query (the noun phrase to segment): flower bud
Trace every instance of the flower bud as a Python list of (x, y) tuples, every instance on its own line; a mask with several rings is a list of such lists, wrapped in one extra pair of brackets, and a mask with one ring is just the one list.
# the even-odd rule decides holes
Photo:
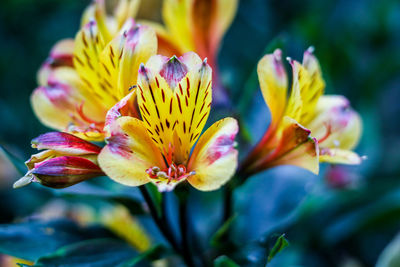
[(25, 163), (29, 170), (26, 175), (14, 183), (14, 188), (22, 187), (32, 182), (38, 182), (43, 185), (54, 188), (65, 188), (91, 178), (104, 175), (97, 163), (97, 156), (102, 148), (77, 137), (67, 133), (57, 132), (51, 132), (42, 135), (32, 140), (32, 147), (39, 149), (48, 149), (39, 153), (32, 155), (30, 159)]

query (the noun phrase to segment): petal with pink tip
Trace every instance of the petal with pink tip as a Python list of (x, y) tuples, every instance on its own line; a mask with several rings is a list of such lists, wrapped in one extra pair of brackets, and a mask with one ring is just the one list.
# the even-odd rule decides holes
[(234, 139), (238, 131), (238, 125), (236, 120), (232, 118), (225, 118), (213, 124), (200, 138), (195, 148), (188, 164), (188, 170), (196, 172), (193, 176), (189, 176), (188, 179), (191, 185), (200, 190), (205, 191), (215, 190), (219, 188), (224, 184), (232, 177), (236, 170), (238, 162), (238, 152), (234, 147), (235, 143)]
[(285, 110), (287, 99), (288, 78), (281, 59), (281, 50), (276, 49), (273, 54), (269, 54), (265, 56), (259, 61), (257, 69), (259, 81), (262, 93), (265, 101), (270, 109), (272, 121), (270, 127), (275, 128), (279, 122), (281, 120)]
[(98, 158), (99, 163), (104, 172), (112, 179), (119, 183), (129, 186), (138, 186), (150, 182), (150, 178), (146, 172), (148, 168), (157, 166), (162, 169), (165, 168), (165, 163), (159, 150), (149, 136), (143, 122), (135, 118), (129, 117), (121, 117), (115, 122), (118, 126), (119, 132), (114, 131), (111, 136), (107, 140), (107, 144), (101, 152)]
[(63, 154), (70, 155), (96, 154), (100, 153), (101, 147), (100, 147), (68, 133), (60, 132), (50, 132), (41, 135), (38, 137), (32, 140), (32, 146), (40, 150), (43, 149), (50, 149)]
[(350, 150), (348, 150), (337, 148), (321, 148), (320, 153), (320, 161), (323, 162), (334, 164), (342, 164), (357, 165), (361, 163), (362, 162), (362, 158), (356, 153)]

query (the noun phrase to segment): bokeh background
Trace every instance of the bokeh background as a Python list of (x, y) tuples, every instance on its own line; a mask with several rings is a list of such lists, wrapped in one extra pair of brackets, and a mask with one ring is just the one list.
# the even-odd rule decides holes
[[(234, 226), (234, 238), (240, 242), (259, 241), (260, 236), (284, 233), (292, 245), (271, 262), (271, 266), (374, 266), (378, 262), (384, 267), (391, 251), (400, 241), (395, 238), (400, 229), (400, 44), (400, 2), (396, 0), (328, 0), (324, 1), (312, 0), (301, 1), (279, 0), (242, 0), (235, 20), (225, 38), (219, 57), (222, 78), (233, 100), (235, 114), (241, 117), (248, 145), (255, 143), (268, 126), (269, 114), (258, 89), (255, 71), (257, 61), (274, 47), (281, 47), (286, 55), (301, 61), (303, 51), (312, 45), (320, 61), (327, 86), (327, 93), (345, 95), (363, 118), (364, 130), (357, 152), (368, 157), (360, 167), (324, 166), (320, 176), (316, 177), (306, 171), (291, 167), (277, 167), (252, 178), (235, 193), (235, 209), (239, 216)], [(90, 1), (60, 0), (3, 0), (0, 5), (0, 143), (19, 159), (27, 159), (33, 151), (30, 147), (30, 140), (49, 129), (41, 125), (33, 113), (29, 101), (30, 94), (36, 86), (36, 72), (56, 41), (66, 37), (73, 37), (79, 26), (81, 13)], [(51, 194), (34, 186), (17, 190), (12, 190), (12, 183), (21, 176), (2, 153), (0, 157), (0, 223), (10, 223), (35, 214), (52, 198)], [(139, 17), (160, 19), (160, 11), (155, 0), (146, 0)], [(198, 219), (196, 223), (199, 232), (206, 234), (208, 222)], [(251, 251), (243, 250), (243, 257), (256, 257)], [(202, 196), (198, 193), (199, 198), (193, 205), (200, 205)], [(206, 206), (214, 205), (208, 198)]]

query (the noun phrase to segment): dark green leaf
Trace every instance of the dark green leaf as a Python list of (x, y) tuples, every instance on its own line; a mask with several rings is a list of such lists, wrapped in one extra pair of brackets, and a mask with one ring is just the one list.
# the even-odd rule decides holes
[(145, 252), (127, 261), (123, 264), (122, 263), (121, 267), (128, 267), (135, 266), (139, 263), (145, 260), (152, 261), (159, 259), (163, 257), (169, 253), (169, 252), (164, 246), (160, 245), (156, 245)]
[(65, 189), (60, 190), (48, 189), (52, 194), (73, 200), (88, 202), (96, 203), (100, 200), (110, 201), (121, 204), (128, 208), (132, 214), (143, 214), (145, 213), (143, 209), (142, 200), (140, 196), (129, 192), (119, 191), (113, 191), (105, 189), (99, 186), (84, 182)]
[(117, 266), (138, 253), (133, 250), (133, 248), (126, 243), (122, 241), (110, 238), (105, 238), (103, 239), (95, 239), (83, 241), (60, 248), (55, 253), (39, 258), (34, 266), (77, 266), (89, 266), (96, 267)]
[(109, 237), (112, 235), (103, 228), (95, 227), (81, 228), (73, 222), (68, 220), (55, 220), (57, 221), (44, 222), (34, 221), (15, 224), (6, 224), (0, 226), (0, 253), (11, 255), (15, 257), (33, 261), (66, 245), (89, 239), (101, 237)]
[(0, 153), (4, 153), (4, 154), (10, 161), (20, 174), (23, 175), (26, 173), (27, 169), (27, 168), (23, 160), (20, 159), (14, 155), (4, 147), (5, 146), (0, 145)]
[(268, 258), (268, 262), (269, 262), (280, 252), (288, 246), (289, 246), (289, 243), (284, 236), (284, 234), (282, 234), (277, 240), (275, 244), (271, 250), (270, 250)]
[(237, 264), (232, 260), (228, 257), (224, 255), (223, 255), (214, 260), (214, 267), (239, 267), (239, 265)]
[(213, 247), (219, 247), (227, 238), (228, 231), (232, 224), (235, 220), (237, 216), (236, 213), (235, 215), (229, 218), (217, 231), (212, 237), (210, 242)]

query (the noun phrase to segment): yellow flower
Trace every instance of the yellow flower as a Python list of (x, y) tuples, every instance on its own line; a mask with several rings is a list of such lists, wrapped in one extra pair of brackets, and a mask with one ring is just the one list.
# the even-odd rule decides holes
[[(217, 189), (229, 180), (236, 170), (238, 153), (234, 146), (234, 139), (238, 131), (238, 126), (236, 120), (232, 118), (225, 118), (215, 123), (200, 137), (209, 114), (212, 97), (211, 81), (212, 70), (206, 62), (201, 60), (197, 54), (190, 52), (179, 58), (175, 57), (169, 58), (159, 55), (151, 57), (148, 62), (140, 67), (137, 88), (137, 98), (141, 116), (143, 120), (127, 116), (121, 116), (109, 124), (111, 135), (107, 140), (108, 144), (104, 147), (99, 156), (99, 164), (106, 174), (112, 179), (120, 183), (130, 186), (137, 186), (150, 182), (158, 186), (160, 191), (171, 190), (179, 183), (187, 179), (193, 186), (200, 190), (213, 190)], [(115, 109), (109, 112), (116, 114)]]
[(323, 79), (318, 61), (310, 48), (304, 53), (303, 64), (289, 58), (293, 71), (292, 87), (288, 98), (288, 78), (281, 59), (281, 51), (277, 50), (272, 54), (268, 54), (261, 59), (258, 65), (258, 73), (261, 89), (264, 99), (270, 110), (271, 116), (271, 124), (262, 139), (248, 157), (244, 165), (247, 172), (252, 173), (277, 165), (295, 165), (309, 170), (315, 173), (319, 173), (319, 162), (350, 164), (359, 164), (362, 160), (357, 154), (351, 151), (357, 144), (361, 134), (362, 123), (358, 114), (351, 108), (348, 100), (341, 96), (330, 95), (324, 96), (325, 83)]
[(155, 28), (158, 36), (158, 53), (166, 56), (179, 55), (190, 51), (194, 51), (202, 58), (207, 58), (210, 65), (213, 69), (213, 81), (215, 89), (219, 91), (219, 84), (217, 72), (217, 54), (223, 37), (233, 20), (237, 10), (238, 0), (164, 0), (162, 8), (162, 14), (164, 26), (153, 22), (146, 22)]
[[(105, 7), (103, 1), (95, 1), (85, 12), (82, 19), (83, 25), (74, 40), (64, 40), (58, 43), (50, 53), (50, 57), (43, 65), (38, 75), (39, 87), (32, 93), (31, 100), (34, 111), (43, 124), (52, 128), (63, 131), (67, 131), (88, 140), (104, 140), (104, 134), (103, 129), (105, 116), (108, 110), (127, 94), (130, 88), (136, 84), (137, 73), (140, 63), (145, 62), (157, 52), (157, 39), (154, 30), (147, 26), (136, 25), (132, 18), (136, 10), (138, 1), (126, 1), (120, 1), (112, 17), (106, 16)], [(135, 110), (131, 108), (132, 113), (137, 114)]]

